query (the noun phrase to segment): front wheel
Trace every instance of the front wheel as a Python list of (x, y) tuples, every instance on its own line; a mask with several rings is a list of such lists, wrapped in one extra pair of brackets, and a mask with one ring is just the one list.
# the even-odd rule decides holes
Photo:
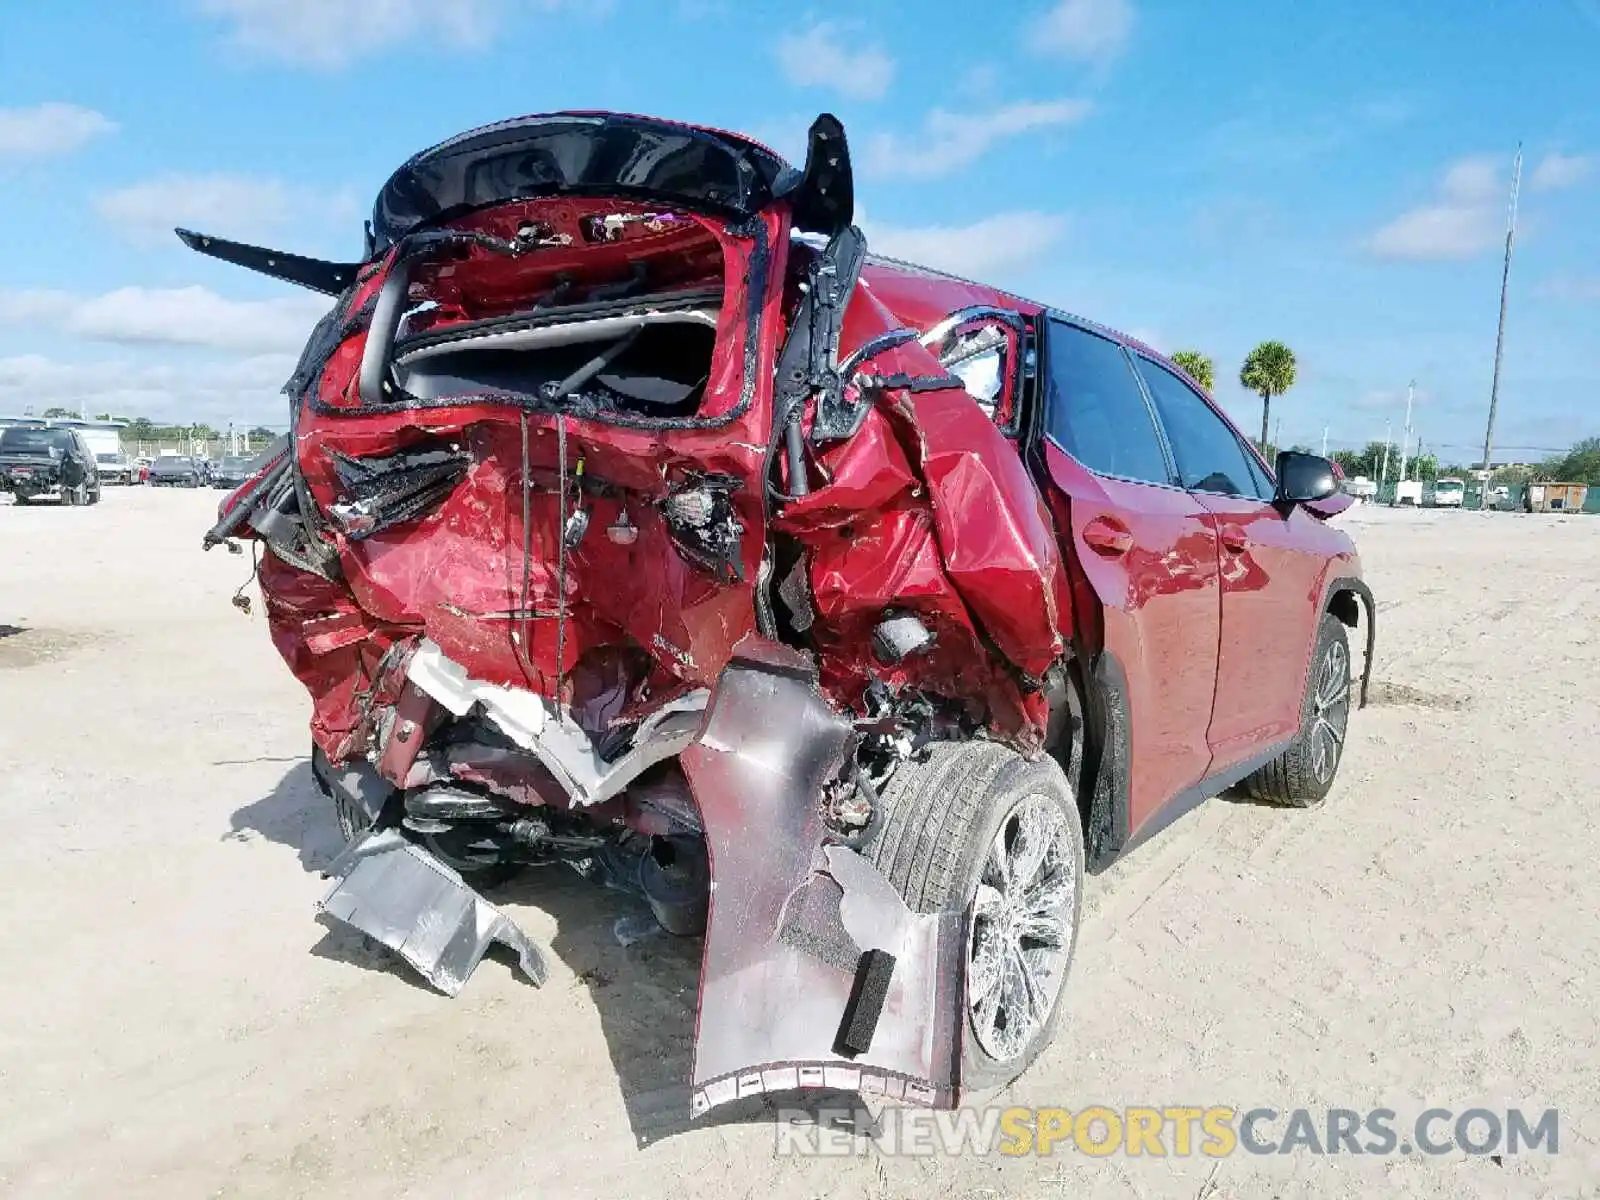
[(1331, 613), (1321, 615), (1303, 701), (1300, 728), (1296, 738), (1282, 754), (1243, 781), (1247, 792), (1255, 799), (1291, 807), (1309, 808), (1323, 801), (1337, 775), (1348, 725), (1351, 693), (1351, 661), (1346, 627)]
[(1081, 908), (1084, 850), (1075, 788), (1055, 759), (1029, 760), (991, 741), (935, 743), (925, 761), (902, 764), (884, 789), (882, 819), (864, 851), (915, 912), (968, 912), (961, 1075), (964, 1086), (980, 1089), (1006, 1084), (1025, 1071), (1053, 1039), (1060, 1012), (1060, 999), (1075, 946)]

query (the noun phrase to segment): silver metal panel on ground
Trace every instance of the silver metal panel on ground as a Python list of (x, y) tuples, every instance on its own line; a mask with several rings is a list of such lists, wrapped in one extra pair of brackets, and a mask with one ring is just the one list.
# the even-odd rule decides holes
[(393, 829), (368, 833), (350, 845), (329, 868), (337, 880), (319, 905), (320, 911), (393, 949), (443, 994), (456, 996), (493, 941), (503, 943), (517, 953), (521, 971), (535, 986), (545, 982), (549, 970), (540, 951), (515, 924), (462, 880), (461, 876)]

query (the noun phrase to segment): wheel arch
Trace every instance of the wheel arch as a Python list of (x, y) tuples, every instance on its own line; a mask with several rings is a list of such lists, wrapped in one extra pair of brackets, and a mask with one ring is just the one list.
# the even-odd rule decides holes
[(1103, 648), (1090, 657), (1075, 655), (1066, 659), (1060, 681), (1050, 694), (1051, 714), (1045, 747), (1072, 779), (1072, 757), (1078, 756), (1076, 790), (1088, 872), (1098, 872), (1111, 864), (1127, 845), (1129, 836), (1129, 715), (1126, 676), (1120, 663), (1111, 651)]
[(1354, 576), (1339, 576), (1330, 580), (1326, 588), (1322, 611), (1329, 613), (1352, 630), (1359, 628), (1363, 609), (1365, 617), (1365, 646), (1358, 707), (1366, 708), (1372, 671), (1376, 637), (1375, 600), (1370, 589), (1363, 580)]

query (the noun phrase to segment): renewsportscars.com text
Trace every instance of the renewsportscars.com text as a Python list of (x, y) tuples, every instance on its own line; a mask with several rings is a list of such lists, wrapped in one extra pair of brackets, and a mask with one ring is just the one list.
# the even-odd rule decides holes
[(873, 1153), (898, 1156), (989, 1155), (1023, 1156), (1073, 1152), (1099, 1157), (1122, 1154), (1132, 1157), (1227, 1157), (1241, 1152), (1258, 1155), (1506, 1155), (1559, 1153), (1559, 1111), (1429, 1108), (1410, 1118), (1393, 1110), (1237, 1108), (1229, 1106), (1135, 1106), (1119, 1109), (1094, 1104), (1080, 1109), (1019, 1107), (953, 1110), (885, 1109), (874, 1117), (855, 1109), (779, 1110), (775, 1149), (779, 1155), (842, 1156)]

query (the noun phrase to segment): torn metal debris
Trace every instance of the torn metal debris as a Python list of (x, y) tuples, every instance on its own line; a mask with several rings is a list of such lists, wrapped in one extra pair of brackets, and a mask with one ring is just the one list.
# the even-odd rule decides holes
[(515, 923), (466, 885), (458, 874), (392, 829), (367, 833), (349, 846), (329, 869), (336, 881), (319, 906), (320, 911), (391, 948), (445, 995), (456, 996), (492, 943), (503, 943), (516, 954), (520, 971), (533, 985), (544, 984), (549, 970), (540, 952)]

